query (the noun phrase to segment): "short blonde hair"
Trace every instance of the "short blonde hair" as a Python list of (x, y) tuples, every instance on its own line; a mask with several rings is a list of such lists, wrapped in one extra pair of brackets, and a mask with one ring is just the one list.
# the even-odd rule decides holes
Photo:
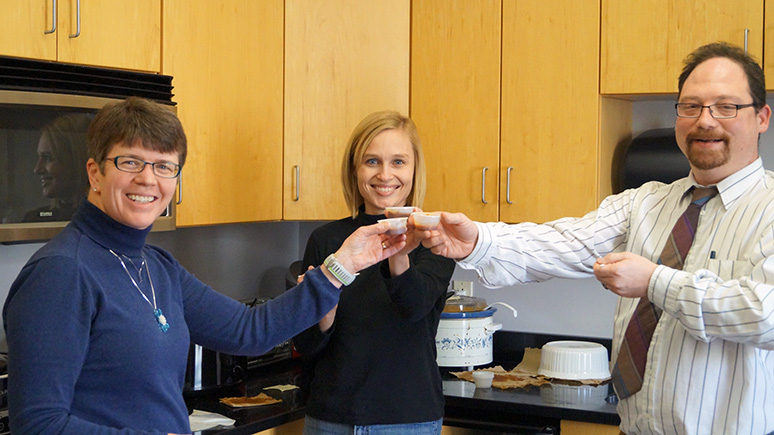
[(344, 196), (353, 218), (357, 216), (360, 206), (364, 203), (364, 199), (360, 193), (357, 181), (357, 170), (366, 151), (376, 136), (385, 130), (398, 129), (404, 132), (410, 140), (414, 153), (414, 170), (412, 188), (407, 198), (407, 205), (421, 208), (426, 190), (426, 172), (423, 153), (417, 129), (414, 123), (410, 118), (395, 111), (379, 111), (366, 116), (355, 128), (349, 140), (342, 164), (342, 182)]

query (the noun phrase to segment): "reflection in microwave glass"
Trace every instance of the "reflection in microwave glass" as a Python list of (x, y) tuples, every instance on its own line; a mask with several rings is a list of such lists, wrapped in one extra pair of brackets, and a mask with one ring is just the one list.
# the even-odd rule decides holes
[(68, 221), (87, 192), (88, 184), (86, 165), (88, 158), (86, 139), (88, 127), (94, 111), (87, 113), (53, 107), (37, 108), (15, 106), (0, 106), (0, 163), (5, 170), (0, 180), (0, 215), (3, 223)]

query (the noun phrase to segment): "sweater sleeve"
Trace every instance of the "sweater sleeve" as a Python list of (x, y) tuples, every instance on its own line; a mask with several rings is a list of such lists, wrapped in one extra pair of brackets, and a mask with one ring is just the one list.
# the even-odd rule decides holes
[(329, 282), (320, 269), (315, 269), (307, 272), (303, 282), (277, 297), (255, 307), (248, 307), (209, 288), (189, 273), (185, 273), (184, 290), (185, 317), (193, 341), (211, 349), (239, 355), (258, 355), (266, 352), (316, 323), (338, 303), (340, 290)]
[(95, 300), (84, 290), (83, 279), (74, 260), (69, 258), (47, 257), (25, 266), (12, 286), (4, 308), (4, 319), (10, 355), (9, 362), (9, 407), (10, 425), (16, 433), (99, 434), (162, 434), (157, 431), (139, 431), (106, 427), (77, 418), (69, 413), (76, 385), (88, 350), (91, 324), (98, 308)]
[[(317, 322), (293, 338), (293, 345), (297, 352), (306, 358), (315, 356), (324, 349), (328, 342), (335, 327), (335, 320), (334, 325), (326, 332), (321, 332)], [(302, 263), (305, 271), (310, 266), (319, 267), (323, 262), (326, 255), (323, 244), (319, 242), (316, 232), (313, 232), (308, 241)]]

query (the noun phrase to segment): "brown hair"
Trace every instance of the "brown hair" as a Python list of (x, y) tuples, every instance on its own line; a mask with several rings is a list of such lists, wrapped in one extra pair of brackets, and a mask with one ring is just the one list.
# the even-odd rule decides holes
[(363, 156), (376, 136), (385, 130), (398, 129), (404, 132), (410, 140), (414, 153), (414, 169), (412, 189), (407, 198), (407, 204), (416, 207), (421, 207), (426, 192), (426, 173), (423, 153), (417, 129), (413, 121), (409, 118), (395, 111), (380, 111), (368, 115), (357, 125), (350, 138), (344, 157), (342, 167), (342, 179), (344, 196), (353, 218), (357, 216), (359, 208), (364, 202), (357, 183), (357, 170), (361, 163)]
[(138, 145), (146, 149), (163, 153), (176, 152), (179, 158), (179, 165), (183, 167), (187, 153), (187, 140), (182, 126), (178, 118), (169, 108), (149, 100), (137, 97), (130, 97), (120, 102), (107, 104), (96, 114), (89, 128), (88, 135), (88, 145), (89, 157), (94, 159), (100, 165), (100, 170), (104, 170), (104, 162), (110, 149), (115, 145), (122, 142), (129, 146)]
[(687, 56), (684, 62), (684, 67), (679, 77), (678, 84), (678, 101), (682, 90), (684, 83), (697, 66), (702, 63), (713, 58), (720, 57), (728, 58), (741, 66), (744, 71), (748, 81), (748, 85), (756, 112), (765, 106), (766, 102), (766, 92), (765, 77), (763, 72), (757, 61), (739, 47), (725, 42), (715, 42), (700, 47)]

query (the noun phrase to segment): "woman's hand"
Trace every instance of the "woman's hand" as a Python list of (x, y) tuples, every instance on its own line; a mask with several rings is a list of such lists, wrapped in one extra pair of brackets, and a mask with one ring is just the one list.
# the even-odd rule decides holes
[(453, 213), (441, 212), (441, 217), (440, 222), (435, 229), (428, 231), (424, 231), (424, 239), (422, 242), (423, 246), (430, 249), (434, 254), (457, 260), (465, 259), (473, 250), (476, 244), (478, 237), (478, 229), (473, 221), (465, 215), (461, 213)]
[[(409, 216), (407, 220), (406, 243), (403, 249), (389, 258), (390, 276), (395, 277), (400, 275), (410, 268), (410, 264), (408, 254), (415, 250), (422, 242), (424, 237), (424, 232), (420, 231), (415, 231), (415, 227), (413, 217)], [(422, 212), (422, 210), (414, 206), (413, 212)]]
[[(392, 236), (385, 234), (390, 228), (388, 221), (376, 224), (360, 227), (347, 238), (339, 249), (334, 254), (339, 263), (348, 271), (353, 274), (359, 271), (390, 257), (404, 248), (406, 244), (406, 234)], [(323, 266), (323, 271), (335, 286), (342, 284)]]

